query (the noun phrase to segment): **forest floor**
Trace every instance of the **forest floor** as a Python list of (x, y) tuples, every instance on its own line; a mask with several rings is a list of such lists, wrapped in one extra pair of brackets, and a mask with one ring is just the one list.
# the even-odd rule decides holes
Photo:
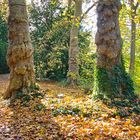
[(0, 140), (140, 140), (140, 110), (138, 101), (134, 101), (134, 103), (130, 103), (126, 100), (123, 102), (118, 102), (118, 104), (108, 106), (103, 103), (99, 101), (93, 101), (91, 95), (84, 94), (82, 90), (75, 89), (63, 87), (57, 82), (40, 82), (38, 83), (42, 89), (35, 94), (30, 97), (23, 97), (22, 100), (17, 99), (15, 103), (11, 105), (8, 105), (8, 101), (4, 101), (2, 98), (2, 93), (6, 90), (8, 83), (8, 75), (0, 75), (0, 131)]

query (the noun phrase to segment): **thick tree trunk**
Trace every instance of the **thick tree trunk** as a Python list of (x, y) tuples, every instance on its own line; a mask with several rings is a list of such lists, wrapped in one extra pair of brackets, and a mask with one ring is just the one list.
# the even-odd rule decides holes
[(111, 2), (108, 0), (108, 2), (104, 2), (100, 0), (99, 1), (99, 3), (97, 7), (98, 18), (97, 25), (98, 29), (96, 35), (96, 40), (95, 40), (97, 47), (97, 55), (98, 53), (97, 65), (98, 67), (102, 67), (108, 69), (112, 69), (112, 67), (113, 67), (120, 64), (121, 48), (121, 39), (119, 25), (118, 19), (120, 6), (120, 3), (115, 0), (112, 1), (114, 2)]
[(80, 20), (82, 12), (82, 0), (76, 0), (75, 3), (75, 10), (74, 19), (70, 34), (70, 41), (69, 56), (69, 64), (68, 77), (67, 82), (68, 80), (68, 84), (72, 85), (76, 85), (78, 84), (79, 72), (79, 61), (78, 63), (79, 59), (78, 61), (79, 57), (78, 59), (79, 55), (79, 51), (78, 44), (79, 44), (78, 39), (78, 35), (80, 23)]
[(136, 25), (135, 21), (136, 11), (139, 4), (137, 3), (135, 7), (134, 2), (134, 0), (132, 0), (131, 3), (131, 13), (132, 11), (131, 16), (131, 40), (130, 55), (130, 61), (129, 72), (132, 76), (134, 74), (135, 64), (135, 46), (136, 32)]
[(129, 83), (128, 85), (126, 80), (129, 80), (129, 78), (126, 73), (121, 60), (121, 56), (122, 44), (120, 32), (118, 17), (119, 17), (119, 11), (121, 8), (121, 4), (119, 0), (115, 0), (109, 1), (111, 0), (102, 1), (104, 0), (100, 0), (98, 1), (97, 10), (98, 17), (97, 22), (97, 26), (98, 30), (97, 30), (95, 42), (97, 46), (97, 63), (95, 75), (95, 93), (101, 97), (102, 98), (109, 97), (109, 98), (121, 96), (125, 93), (128, 94), (128, 88), (129, 88), (133, 91), (132, 83), (130, 79), (130, 84)]
[(25, 0), (9, 0), (9, 17), (8, 21), (9, 29), (9, 46), (7, 54), (7, 61), (8, 65), (10, 68), (10, 81), (9, 86), (5, 95), (4, 94), (4, 98), (10, 98), (14, 99), (16, 95), (16, 93), (21, 92), (28, 94), (29, 92), (29, 88), (34, 82), (34, 73), (33, 54), (33, 50), (30, 37), (29, 30), (28, 20), (26, 8), (26, 4)]

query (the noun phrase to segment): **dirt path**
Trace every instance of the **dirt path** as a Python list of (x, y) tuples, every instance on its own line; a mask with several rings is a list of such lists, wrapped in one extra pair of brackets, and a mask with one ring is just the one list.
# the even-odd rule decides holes
[(53, 95), (54, 93), (57, 97), (58, 94), (64, 94), (69, 96), (73, 96), (75, 98), (76, 97), (83, 96), (83, 92), (79, 89), (77, 89), (69, 87), (65, 87), (61, 85), (57, 82), (51, 82), (53, 81), (49, 82), (38, 82), (39, 86), (40, 84), (41, 89), (48, 91), (46, 90), (51, 91), (53, 91)]
[[(73, 94), (75, 96), (79, 96), (79, 93), (81, 96), (80, 92), (81, 94), (81, 90), (77, 89), (70, 88), (61, 86), (56, 82), (52, 82), (46, 81), (48, 82), (38, 82), (39, 86), (40, 84), (41, 89), (46, 90), (54, 90), (52, 91), (56, 94), (64, 94), (62, 93), (66, 94), (65, 93), (69, 94)], [(9, 81), (9, 74), (4, 74), (0, 75), (0, 98), (2, 94), (6, 91)]]
[(9, 74), (3, 74), (5, 75), (0, 75), (0, 95), (2, 95), (6, 90), (9, 82), (8, 78), (9, 80)]

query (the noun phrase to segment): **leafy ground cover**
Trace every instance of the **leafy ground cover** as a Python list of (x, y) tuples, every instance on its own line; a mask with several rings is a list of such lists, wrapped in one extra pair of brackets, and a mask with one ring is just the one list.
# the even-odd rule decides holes
[[(11, 105), (8, 106), (8, 101), (4, 101), (1, 96), (0, 101), (0, 140), (140, 140), (140, 105), (138, 100), (130, 102), (128, 100), (120, 101), (119, 100), (114, 103), (110, 103), (108, 106), (100, 101), (93, 101), (91, 95), (87, 95), (81, 90), (69, 88), (61, 87), (58, 83), (54, 82), (41, 82), (37, 84), (40, 84), (41, 90), (37, 91), (29, 96), (22, 96), (21, 100), (17, 99), (17, 101)], [(8, 82), (7, 76), (3, 75), (0, 78), (0, 96), (4, 92), (7, 86)]]

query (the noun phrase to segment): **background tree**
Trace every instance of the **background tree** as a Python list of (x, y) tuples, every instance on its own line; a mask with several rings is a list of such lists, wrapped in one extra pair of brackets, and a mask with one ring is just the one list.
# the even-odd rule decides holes
[[(122, 2), (122, 10), (120, 12), (120, 16), (119, 20), (121, 32), (123, 42), (123, 46), (122, 50), (124, 61), (125, 67), (127, 72), (129, 72), (130, 66), (130, 60), (131, 54), (130, 56), (131, 51), (130, 46), (131, 48), (131, 38), (132, 34), (131, 30), (132, 12), (135, 12), (131, 10), (131, 5), (129, 0), (126, 0)], [(134, 20), (136, 27), (135, 38), (136, 39), (132, 41), (135, 42), (135, 69), (133, 74), (130, 74), (132, 79), (133, 79), (136, 93), (139, 93), (140, 86), (140, 74), (139, 76), (140, 68), (140, 63), (139, 59), (140, 53), (139, 44), (140, 46), (140, 39), (139, 41), (140, 35), (140, 31), (138, 27), (139, 27), (140, 23), (140, 8), (138, 5), (136, 12), (136, 14)], [(134, 5), (136, 6), (136, 2), (138, 1), (135, 1)]]
[(95, 78), (95, 89), (97, 97), (104, 98), (124, 97), (123, 98), (129, 97), (131, 98), (134, 92), (133, 90), (133, 86), (132, 82), (130, 78), (125, 71), (125, 70), (122, 58), (122, 43), (118, 18), (119, 18), (119, 12), (121, 8), (121, 4), (119, 0), (115, 0), (109, 1), (111, 0), (105, 1), (100, 0), (98, 1), (97, 10), (98, 17), (97, 20), (97, 26), (98, 30), (97, 30), (95, 42), (97, 46), (97, 60)]
[(9, 41), (9, 46), (7, 54), (7, 59), (8, 65), (10, 69), (10, 82), (7, 91), (4, 96), (4, 98), (9, 98), (14, 99), (17, 93), (19, 92), (23, 92), (24, 94), (28, 94), (29, 92), (29, 88), (34, 81), (34, 73), (33, 54), (33, 50), (30, 37), (29, 30), (28, 20), (26, 8), (26, 4), (25, 0), (9, 0), (9, 16), (8, 20), (9, 32), (9, 37), (8, 35)]
[(74, 14), (73, 23), (70, 34), (70, 41), (69, 56), (69, 63), (68, 61), (69, 65), (68, 73), (67, 77), (68, 76), (67, 80), (68, 84), (72, 85), (76, 85), (78, 84), (79, 72), (79, 49), (78, 44), (79, 46), (78, 36), (80, 24), (80, 22), (82, 14), (82, 0), (76, 0), (75, 3), (75, 10)]
[(131, 11), (131, 45), (130, 50), (131, 48), (130, 53), (130, 60), (129, 73), (133, 75), (134, 73), (134, 71), (135, 67), (134, 69), (135, 65), (135, 49), (136, 35), (136, 24), (135, 19), (137, 12), (137, 11), (139, 4), (138, 2), (135, 4), (134, 0), (132, 0), (130, 1)]
[[(65, 5), (60, 1), (58, 1), (54, 0), (47, 3), (44, 1), (40, 1), (41, 4), (38, 4), (38, 3), (34, 1), (30, 7), (29, 9), (30, 19), (31, 31), (31, 35), (35, 52), (34, 56), (36, 72), (36, 77), (40, 79), (46, 79), (61, 81), (65, 81), (66, 84), (68, 65), (68, 52), (70, 41), (70, 33), (71, 25), (72, 27), (74, 9), (73, 4), (71, 6)], [(79, 48), (80, 62), (79, 64), (80, 82), (83, 86), (87, 85), (91, 87), (93, 86), (93, 69), (94, 62), (93, 62), (95, 59), (92, 60), (92, 53), (90, 53), (90, 47), (91, 31), (84, 30), (84, 27), (81, 26), (81, 27), (78, 34), (79, 42)]]
[(68, 32), (70, 27), (67, 21), (67, 19), (69, 15), (67, 16), (65, 12), (65, 8), (62, 5), (62, 3), (56, 0), (52, 0), (54, 1), (48, 1), (46, 4), (46, 1), (40, 1), (40, 5), (36, 2), (34, 2), (31, 6), (29, 10), (30, 12), (30, 23), (32, 28), (31, 29), (31, 33), (34, 49), (35, 47), (35, 53), (34, 57), (35, 59), (36, 77), (40, 79), (48, 78), (52, 80), (61, 80), (65, 78), (67, 73), (68, 65), (67, 60), (68, 62), (68, 48), (67, 50), (69, 40), (69, 36)]

